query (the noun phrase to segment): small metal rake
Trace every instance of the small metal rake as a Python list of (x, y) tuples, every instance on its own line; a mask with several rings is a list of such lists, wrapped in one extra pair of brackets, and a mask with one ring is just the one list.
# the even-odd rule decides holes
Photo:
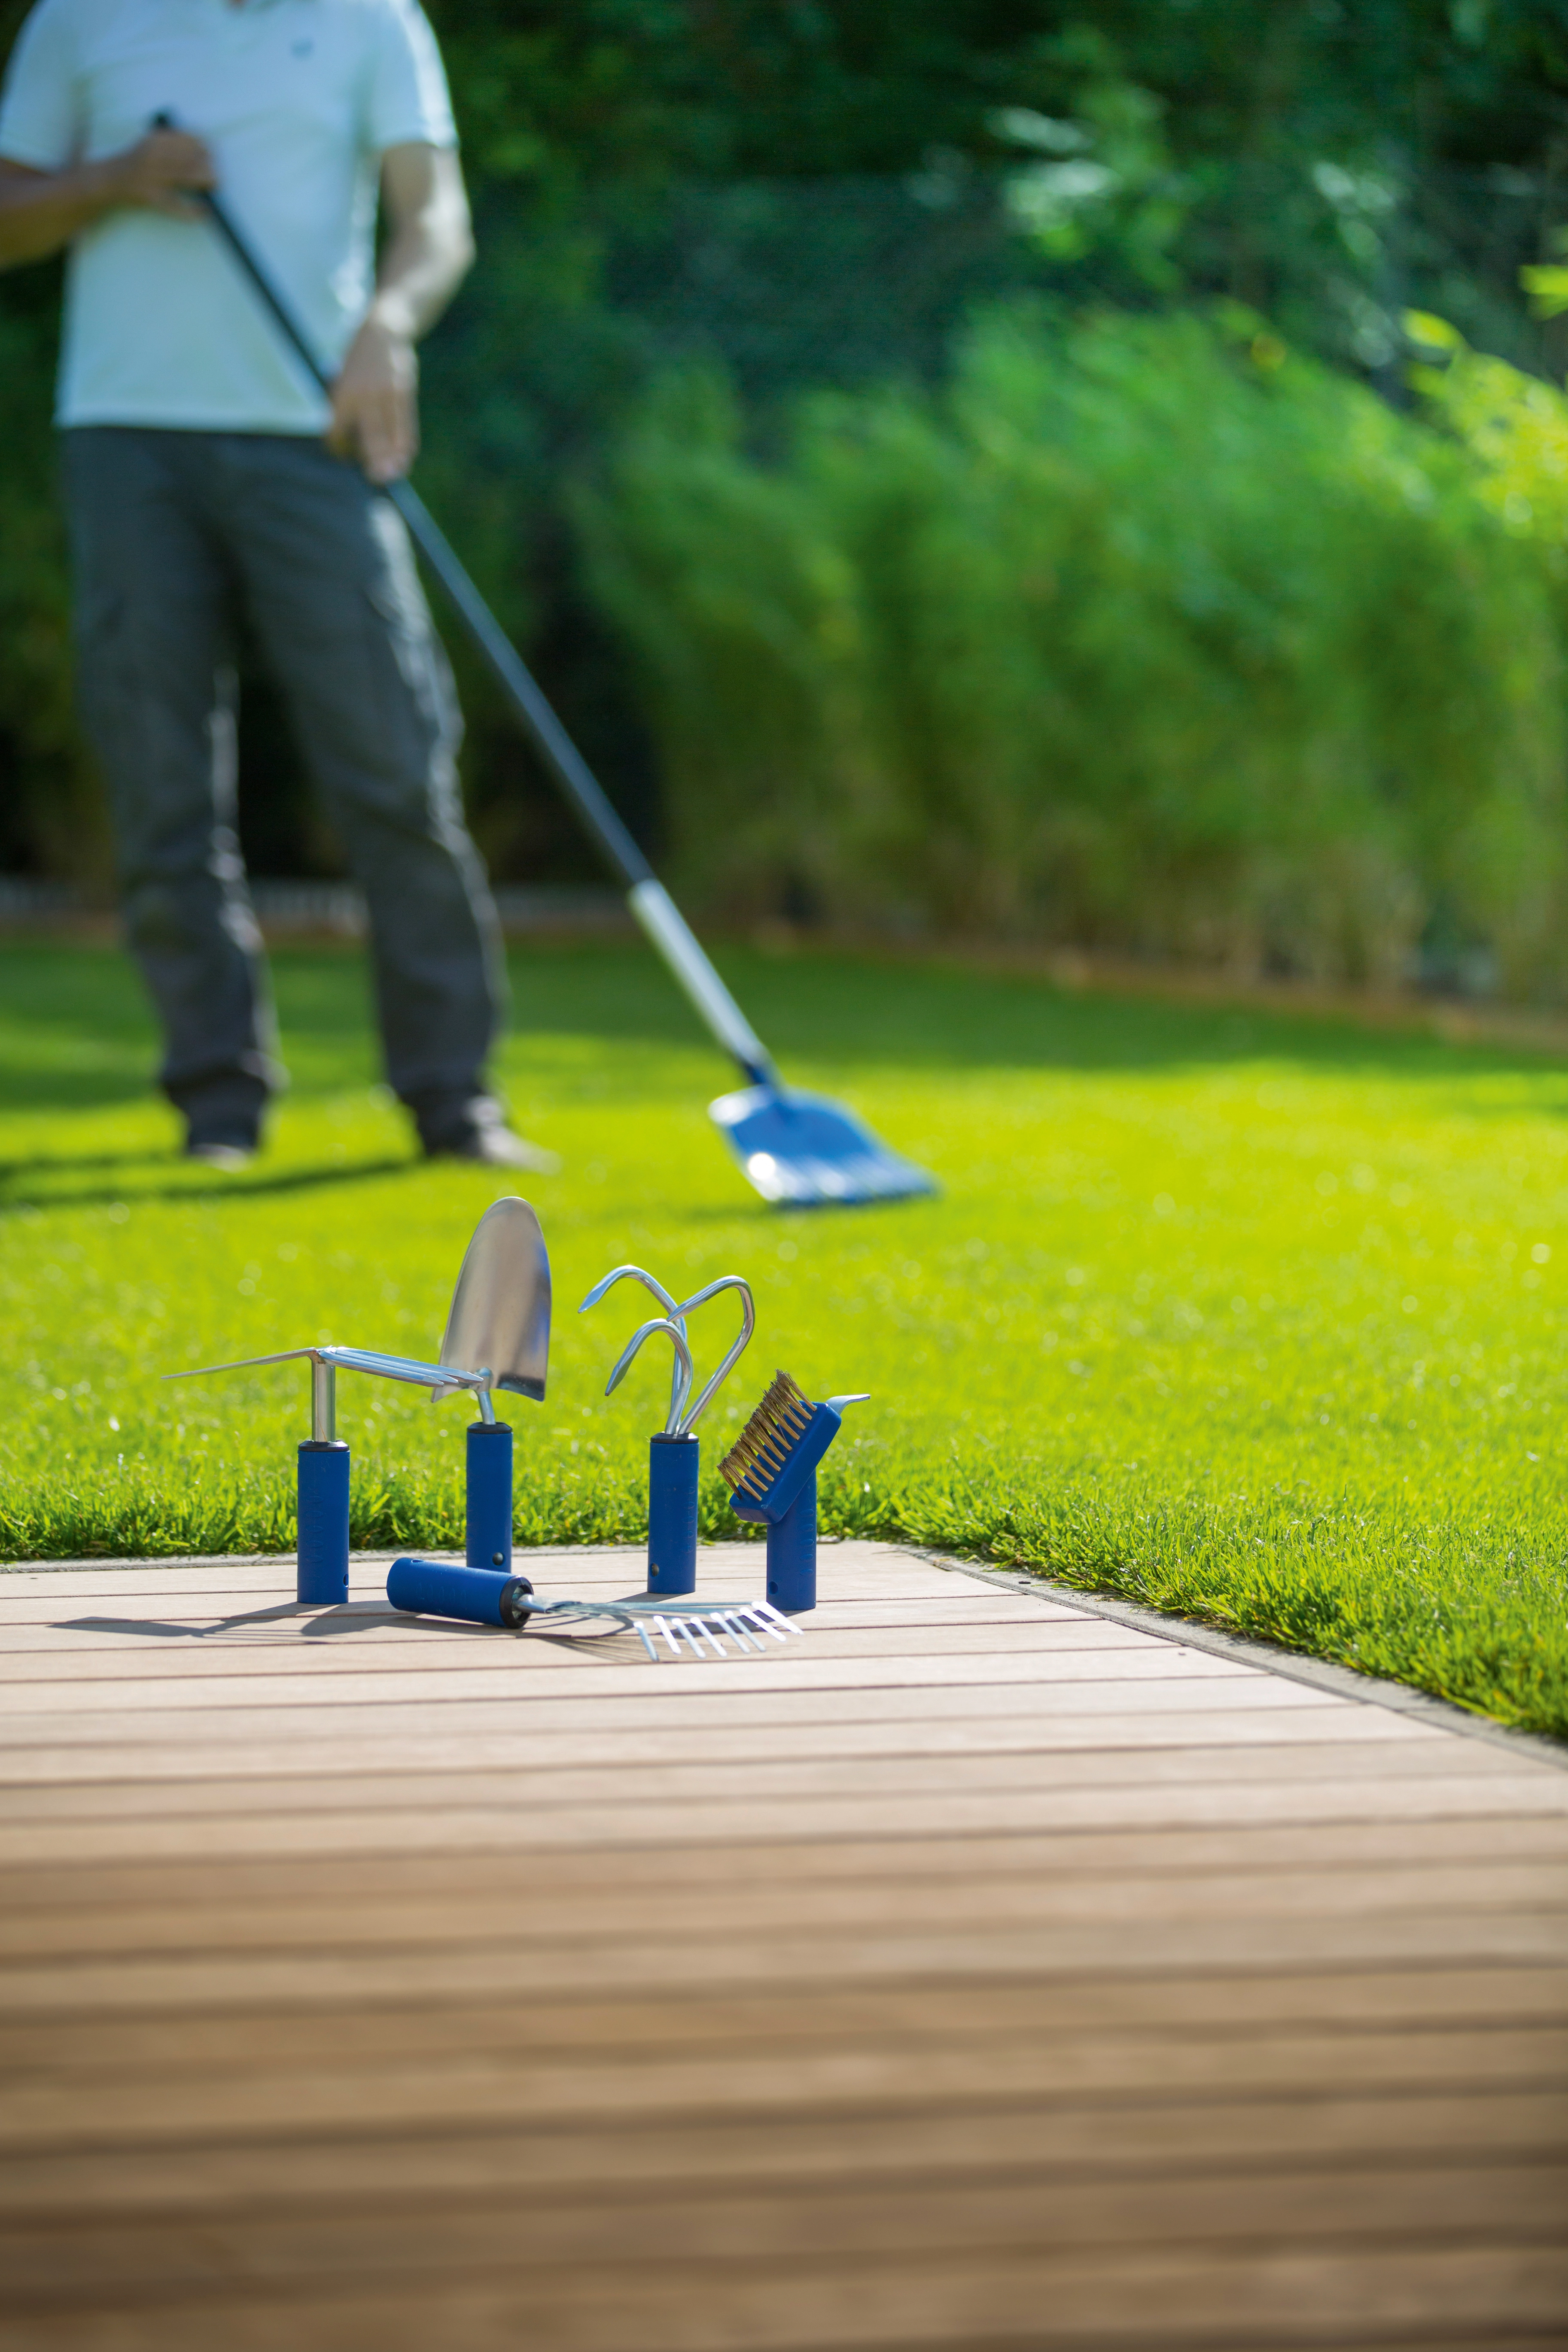
[(728, 1656), (721, 1636), (731, 1638), (739, 1653), (766, 1653), (762, 1633), (785, 1644), (792, 1634), (803, 1638), (803, 1632), (766, 1601), (706, 1601), (673, 1610), (664, 1598), (645, 1596), (604, 1601), (574, 1599), (542, 1601), (520, 1592), (509, 1596), (516, 1624), (538, 1617), (552, 1627), (600, 1617), (614, 1619), (623, 1630), (636, 1631), (653, 1662), (662, 1663), (647, 1628), (659, 1635), (673, 1657), (707, 1661), (706, 1643), (719, 1658)]

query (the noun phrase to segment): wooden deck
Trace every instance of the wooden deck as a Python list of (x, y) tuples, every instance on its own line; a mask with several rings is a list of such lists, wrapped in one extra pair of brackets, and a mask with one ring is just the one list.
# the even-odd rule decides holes
[[(825, 1601), (803, 1639), (767, 1659), (650, 1666), (630, 1636), (571, 1643), (395, 1621), (370, 1597), (335, 1612), (295, 1612), (288, 1561), (25, 1572), (0, 1579), (0, 2345), (103, 2352), (715, 2352), (875, 2347), (1482, 2347), (1568, 2346), (1568, 1771), (1538, 1756), (869, 1544), (824, 1551)], [(636, 1589), (631, 1555), (551, 1554), (541, 1589)], [(758, 1591), (759, 1552), (708, 1555), (706, 1591)]]

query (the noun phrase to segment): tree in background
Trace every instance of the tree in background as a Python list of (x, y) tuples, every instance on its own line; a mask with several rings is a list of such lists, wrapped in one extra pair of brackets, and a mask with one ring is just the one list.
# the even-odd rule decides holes
[[(1223, 294), (1264, 314), (1289, 339), (1401, 395), (1394, 320), (1411, 299), (1454, 320), (1472, 343), (1560, 373), (1564, 354), (1509, 295), (1518, 261), (1547, 261), (1568, 154), (1568, 17), (1547, 0), (1288, 0), (1245, 18), (1229, 0), (1105, 0), (1093, 10), (996, 0), (438, 0), (431, 11), (448, 58), (485, 241), (480, 272), (429, 351), (427, 483), (481, 576), (641, 830), (658, 830), (648, 738), (618, 652), (581, 580), (566, 485), (600, 465), (661, 365), (705, 259), (757, 273), (755, 310), (774, 299), (742, 222), (754, 190), (785, 186), (771, 218), (832, 224), (836, 190), (879, 181), (915, 205), (913, 236), (989, 209), (1014, 224), (1016, 267), (1067, 303), (1173, 304)], [(39, 268), (0, 279), (0, 866), (90, 874), (103, 849), (69, 715), (64, 592), (47, 425), (57, 276)], [(468, 788), (490, 856), (502, 873), (568, 872), (581, 856), (478, 679), (469, 677)], [(305, 827), (276, 709), (251, 695), (245, 745), (252, 842), (263, 867), (331, 859)], [(842, 379), (832, 348), (843, 307), (782, 366), (781, 396), (814, 373)], [(935, 313), (925, 342), (887, 355), (895, 372), (929, 371), (944, 323)], [(839, 251), (824, 232), (815, 279), (830, 295)], [(769, 403), (742, 381), (754, 434), (770, 431)], [(0, 0), (0, 48), (26, 14), (23, 0)], [(854, 266), (873, 272), (883, 250), (868, 232)], [(814, 270), (807, 252), (794, 300), (808, 305)]]

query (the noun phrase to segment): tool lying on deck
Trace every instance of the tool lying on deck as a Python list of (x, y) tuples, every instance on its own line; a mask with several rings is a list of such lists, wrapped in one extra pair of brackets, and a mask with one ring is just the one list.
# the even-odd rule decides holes
[[(849, 1109), (830, 1098), (784, 1087), (775, 1066), (422, 501), (405, 480), (384, 491), (446, 593), (548, 772), (574, 808), (626, 887), (631, 911), (714, 1039), (737, 1063), (747, 1083), (709, 1107), (746, 1176), (765, 1201), (800, 1206), (893, 1200), (936, 1192), (930, 1173), (891, 1151)], [(296, 320), (220, 199), (209, 192), (193, 191), (314, 385), (330, 395), (331, 381)], [(177, 127), (167, 110), (154, 118), (157, 127)]]
[[(614, 1393), (645, 1342), (656, 1332), (670, 1338), (674, 1354), (670, 1403), (664, 1429), (650, 1440), (647, 1574), (647, 1591), (662, 1595), (683, 1594), (695, 1591), (700, 1447), (692, 1429), (750, 1342), (756, 1318), (749, 1283), (738, 1276), (721, 1276), (679, 1304), (658, 1280), (638, 1267), (626, 1264), (613, 1270), (590, 1289), (579, 1311), (587, 1312), (623, 1277), (640, 1282), (664, 1308), (664, 1315), (647, 1320), (632, 1335), (606, 1381), (605, 1395)], [(741, 1294), (742, 1320), (739, 1335), (689, 1410), (686, 1406), (694, 1373), (686, 1319), (689, 1314), (728, 1289)]]
[(659, 1662), (649, 1627), (677, 1658), (728, 1655), (722, 1644), (727, 1637), (740, 1652), (765, 1652), (764, 1633), (782, 1643), (801, 1632), (767, 1601), (704, 1601), (672, 1609), (666, 1600), (645, 1595), (601, 1599), (566, 1598), (552, 1601), (535, 1597), (531, 1580), (405, 1557), (394, 1563), (387, 1580), (387, 1601), (398, 1611), (521, 1630), (537, 1621), (544, 1633), (605, 1618), (637, 1633), (650, 1658)]
[(732, 1493), (731, 1507), (740, 1519), (767, 1526), (767, 1590), (769, 1601), (782, 1611), (806, 1612), (816, 1604), (816, 1469), (839, 1431), (844, 1406), (869, 1400), (867, 1393), (839, 1395), (813, 1405), (786, 1373), (780, 1370), (720, 1469)]
[(298, 1446), (298, 1601), (331, 1605), (348, 1598), (350, 1448), (336, 1436), (335, 1381), (342, 1368), (431, 1389), (432, 1402), (465, 1391), (474, 1395), (480, 1418), (467, 1430), (467, 1555), (470, 1569), (509, 1575), (512, 1550), (512, 1430), (493, 1412), (492, 1391), (499, 1390), (544, 1401), (550, 1335), (551, 1291), (549, 1264), (537, 1215), (529, 1204), (514, 1195), (494, 1202), (479, 1223), (460, 1268), (437, 1362), (323, 1343), (164, 1375), (176, 1380), (284, 1361), (310, 1361), (312, 1435)]

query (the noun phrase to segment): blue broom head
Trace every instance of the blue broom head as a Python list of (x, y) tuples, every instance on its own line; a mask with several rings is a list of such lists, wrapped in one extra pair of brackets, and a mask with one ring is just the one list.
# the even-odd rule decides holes
[(756, 1524), (778, 1524), (785, 1516), (835, 1439), (843, 1423), (837, 1403), (812, 1403), (785, 1371), (779, 1371), (720, 1468), (732, 1493), (731, 1507), (739, 1518)]

